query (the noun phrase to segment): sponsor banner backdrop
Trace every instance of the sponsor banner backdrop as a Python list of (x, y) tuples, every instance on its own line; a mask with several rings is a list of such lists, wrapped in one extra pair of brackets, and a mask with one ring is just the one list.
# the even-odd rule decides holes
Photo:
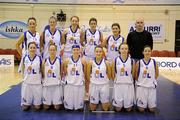
[(14, 55), (0, 55), (0, 68), (5, 67), (14, 67)]
[(173, 57), (175, 58), (171, 57), (173, 58), (169, 57), (151, 57), (157, 61), (159, 68), (160, 69), (166, 70), (164, 69), (168, 70), (166, 69), (171, 70), (180, 70), (180, 58), (177, 58)]
[(0, 36), (1, 38), (5, 38), (16, 39), (20, 37), (22, 33), (26, 31), (28, 28), (27, 29), (27, 24), (23, 22), (19, 21), (4, 21), (6, 22), (1, 22), (0, 27)]
[[(156, 42), (163, 42), (165, 38), (165, 26), (164, 22), (147, 22), (149, 23), (145, 23), (144, 29), (148, 31), (152, 34), (153, 40)], [(135, 30), (135, 22), (130, 22), (128, 26), (129, 33), (130, 32), (131, 32)]]

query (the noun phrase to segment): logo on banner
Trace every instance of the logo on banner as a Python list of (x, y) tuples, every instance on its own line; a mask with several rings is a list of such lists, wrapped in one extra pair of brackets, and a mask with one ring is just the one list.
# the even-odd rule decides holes
[[(150, 32), (151, 33), (154, 40), (160, 40), (158, 41), (163, 40), (164, 40), (164, 25), (163, 27), (162, 23), (149, 23), (145, 24), (144, 28), (145, 30)], [(133, 22), (129, 24), (129, 32), (131, 32), (135, 30), (135, 26)]]
[(27, 24), (23, 22), (19, 21), (7, 21), (2, 23), (1, 22), (0, 29), (0, 34), (5, 37), (13, 39), (16, 39), (20, 37), (23, 32), (27, 30)]

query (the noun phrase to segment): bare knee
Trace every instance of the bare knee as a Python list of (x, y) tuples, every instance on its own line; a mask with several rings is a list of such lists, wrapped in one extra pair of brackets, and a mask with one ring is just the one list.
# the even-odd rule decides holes
[(50, 105), (48, 105), (44, 104), (43, 106), (44, 110), (48, 110), (50, 107)]
[(130, 108), (126, 108), (126, 110), (127, 112), (131, 112), (132, 111), (132, 107), (128, 107)]
[(34, 105), (34, 109), (36, 110), (40, 110), (41, 109), (41, 105)]
[(144, 108), (140, 107), (138, 107), (139, 112), (144, 112), (146, 110)]
[(60, 105), (54, 105), (54, 109), (57, 110), (61, 109), (60, 108)]
[(149, 108), (149, 111), (153, 113), (156, 111), (156, 108)]
[(30, 106), (28, 105), (22, 105), (22, 110), (24, 111), (28, 111), (30, 108)]
[(102, 103), (102, 107), (104, 111), (108, 111), (109, 109), (110, 103), (109, 102), (107, 103)]
[(120, 112), (122, 109), (122, 107), (115, 107), (115, 111)]
[(95, 111), (96, 110), (97, 104), (90, 103), (90, 109), (91, 111)]

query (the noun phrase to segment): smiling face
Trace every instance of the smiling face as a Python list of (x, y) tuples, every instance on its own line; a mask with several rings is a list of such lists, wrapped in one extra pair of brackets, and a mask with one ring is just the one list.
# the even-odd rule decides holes
[(96, 58), (101, 59), (103, 54), (103, 49), (100, 47), (96, 47), (94, 51), (95, 55)]
[(97, 26), (97, 22), (92, 20), (92, 21), (89, 22), (90, 29), (95, 30)]
[(77, 27), (79, 24), (79, 18), (77, 16), (73, 16), (70, 21), (71, 21), (71, 25), (75, 27)]
[(152, 51), (150, 46), (148, 46), (144, 48), (143, 52), (144, 58), (150, 58), (151, 57), (151, 53)]
[(36, 31), (36, 25), (37, 27), (36, 20), (34, 19), (29, 19), (28, 22), (28, 27), (30, 31)]
[(49, 47), (49, 52), (50, 56), (56, 56), (57, 48), (57, 46), (53, 44), (52, 43)]
[(53, 28), (55, 28), (57, 24), (56, 18), (55, 17), (51, 17), (49, 20), (49, 23), (50, 29)]
[(118, 35), (119, 35), (121, 31), (120, 26), (118, 23), (116, 23), (112, 24), (112, 27), (111, 27), (113, 35), (117, 36)]
[(119, 51), (121, 55), (127, 55), (128, 53), (128, 45), (126, 44), (122, 44), (120, 47)]
[(80, 48), (73, 48), (72, 51), (72, 55), (75, 56), (79, 56), (80, 52)]
[(35, 54), (36, 52), (36, 43), (34, 42), (30, 42), (28, 46), (28, 50), (30, 54)]

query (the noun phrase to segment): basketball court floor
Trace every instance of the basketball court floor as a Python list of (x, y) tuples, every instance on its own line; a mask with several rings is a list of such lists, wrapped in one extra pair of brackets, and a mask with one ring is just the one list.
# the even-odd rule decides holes
[(129, 113), (125, 112), (123, 112), (117, 113), (112, 111), (107, 113), (101, 112), (102, 111), (96, 112), (90, 112), (88, 109), (88, 105), (86, 105), (85, 104), (84, 111), (79, 112), (75, 111), (67, 111), (63, 110), (57, 111), (52, 110), (46, 111), (43, 110), (37, 111), (32, 110), (25, 112), (21, 110), (20, 105), (21, 82), (21, 77), (22, 76), (17, 73), (17, 66), (14, 67), (16, 68), (0, 68), (0, 120), (37, 120), (35, 119), (42, 120), (180, 120), (180, 70), (160, 70), (160, 76), (158, 79), (157, 98), (158, 110), (154, 113), (144, 112), (146, 113), (140, 113), (135, 110)]

